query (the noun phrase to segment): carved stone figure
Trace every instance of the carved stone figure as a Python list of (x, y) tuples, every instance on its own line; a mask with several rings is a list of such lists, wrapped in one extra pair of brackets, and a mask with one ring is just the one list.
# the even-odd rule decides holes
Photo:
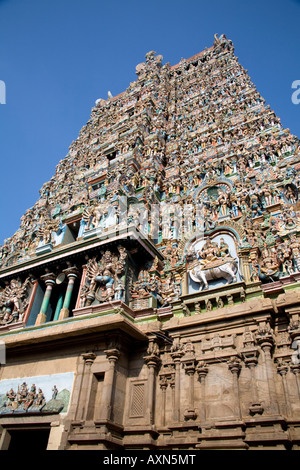
[(190, 268), (188, 268), (188, 272), (192, 280), (197, 283), (200, 283), (200, 290), (209, 288), (208, 282), (215, 279), (226, 279), (228, 284), (229, 283), (235, 282), (237, 278), (238, 266), (236, 259), (232, 258), (230, 254), (228, 245), (222, 237), (219, 245), (208, 238), (201, 250), (195, 255), (194, 253), (194, 259), (196, 256), (197, 261), (192, 264)]
[[(16, 392), (11, 388), (6, 394), (6, 399), (0, 407), (0, 415), (15, 413), (25, 413), (27, 414), (41, 412), (39, 413), (48, 412), (60, 412), (63, 408), (63, 403), (57, 399), (58, 389), (54, 384), (52, 398), (47, 404), (45, 396), (41, 388), (37, 388), (35, 384), (32, 384), (29, 390), (27, 383), (23, 382), (20, 386), (19, 384)], [(48, 404), (48, 408), (44, 406)]]
[(86, 275), (87, 283), (82, 287), (81, 294), (81, 306), (89, 305), (96, 298), (100, 303), (109, 300), (114, 300), (115, 294), (119, 301), (123, 298), (124, 290), (124, 281), (121, 280), (125, 270), (127, 256), (127, 252), (125, 248), (119, 245), (118, 250), (118, 256), (107, 250), (102, 255), (100, 261), (96, 261), (96, 256), (88, 261)]
[(0, 310), (2, 307), (2, 311), (0, 314), (0, 324), (7, 324), (16, 321), (22, 320), (24, 314), (29, 301), (28, 296), (28, 288), (31, 283), (29, 276), (24, 283), (19, 279), (12, 279), (9, 283), (0, 294)]

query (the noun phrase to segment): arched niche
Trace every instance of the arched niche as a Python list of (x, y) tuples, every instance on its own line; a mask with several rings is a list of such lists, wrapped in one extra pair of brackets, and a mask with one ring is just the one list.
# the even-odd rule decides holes
[(199, 187), (198, 187), (194, 193), (194, 200), (199, 203), (205, 203), (207, 196), (210, 200), (213, 199), (217, 200), (221, 192), (228, 192), (232, 191), (233, 185), (232, 181), (225, 179), (221, 178), (218, 178), (207, 181), (203, 181), (205, 182)]
[[(242, 281), (240, 262), (238, 252), (240, 234), (231, 227), (219, 227), (214, 230), (204, 234), (197, 234), (186, 242), (183, 252), (186, 261), (186, 293), (191, 294), (207, 288), (208, 290), (224, 286), (230, 283)], [(194, 269), (199, 267), (206, 272), (207, 287), (200, 281), (196, 282), (193, 275)], [(228, 265), (228, 272), (224, 270), (224, 265)], [(213, 248), (209, 251), (209, 240)], [(230, 274), (232, 270), (234, 277)]]

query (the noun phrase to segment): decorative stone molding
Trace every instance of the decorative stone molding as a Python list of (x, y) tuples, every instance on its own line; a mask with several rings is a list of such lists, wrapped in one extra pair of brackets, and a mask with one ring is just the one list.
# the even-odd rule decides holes
[(259, 351), (256, 345), (255, 336), (248, 328), (246, 328), (243, 337), (243, 343), (244, 347), (241, 351), (241, 356), (245, 364), (250, 370), (251, 378), (251, 394), (252, 400), (249, 406), (249, 411), (250, 415), (263, 414), (264, 409), (258, 397), (257, 382), (256, 380), (255, 369), (258, 363)]
[(205, 354), (213, 351), (215, 352), (219, 351), (232, 350), (232, 351), (236, 349), (236, 335), (232, 335), (222, 336), (218, 333), (217, 333), (209, 340), (204, 340), (202, 343), (201, 350), (203, 354)]
[(84, 361), (87, 366), (91, 367), (96, 357), (96, 354), (92, 352), (82, 353), (82, 357)]

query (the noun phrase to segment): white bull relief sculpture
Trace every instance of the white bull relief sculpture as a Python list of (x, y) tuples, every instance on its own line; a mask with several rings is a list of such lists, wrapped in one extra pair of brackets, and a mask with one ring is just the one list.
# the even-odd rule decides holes
[(203, 247), (199, 252), (187, 255), (191, 259), (196, 258), (196, 260), (192, 262), (188, 270), (189, 275), (193, 281), (200, 284), (199, 290), (209, 289), (208, 281), (223, 279), (227, 280), (227, 285), (237, 281), (238, 263), (235, 258), (231, 257), (227, 243), (225, 243), (222, 237), (219, 245), (213, 242), (209, 238)]

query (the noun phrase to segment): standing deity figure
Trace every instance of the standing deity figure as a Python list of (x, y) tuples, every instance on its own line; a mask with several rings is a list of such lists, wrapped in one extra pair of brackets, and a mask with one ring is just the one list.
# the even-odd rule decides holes
[(223, 216), (227, 215), (228, 207), (228, 198), (225, 192), (222, 191), (217, 200), (219, 207), (220, 215)]
[(109, 300), (113, 300), (116, 295), (119, 299), (123, 297), (124, 289), (124, 284), (122, 278), (125, 268), (127, 257), (126, 247), (118, 246), (119, 256), (112, 254), (111, 251), (107, 250), (103, 253), (100, 261), (97, 261), (95, 257), (89, 260), (87, 264), (86, 279), (86, 284), (82, 287), (80, 295), (81, 297), (81, 306), (90, 305), (96, 297), (98, 301), (103, 302)]
[(52, 391), (53, 392), (52, 395), (52, 399), (56, 399), (58, 393), (58, 389), (57, 389), (56, 385), (54, 385)]
[(84, 208), (83, 212), (83, 216), (82, 216), (85, 223), (85, 230), (90, 230), (90, 229), (99, 227), (103, 219), (107, 214), (107, 205), (103, 203), (99, 203), (98, 205), (94, 206), (88, 203), (88, 205)]
[(35, 403), (36, 406), (41, 407), (43, 404), (44, 406), (45, 401), (45, 397), (41, 388), (39, 388), (38, 391), (36, 398)]
[(51, 219), (47, 216), (42, 215), (39, 226), (38, 225), (37, 234), (38, 238), (41, 239), (44, 245), (54, 243), (54, 238), (53, 234), (58, 232), (58, 231), (60, 227), (60, 221), (58, 220), (53, 220)]
[(22, 320), (26, 308), (28, 303), (28, 299), (27, 290), (30, 284), (30, 280), (28, 277), (23, 284), (20, 279), (12, 279), (8, 285), (4, 289), (0, 294), (0, 307), (4, 308), (4, 312), (0, 313), (0, 323), (4, 324), (9, 323), (13, 321), (17, 321)]

